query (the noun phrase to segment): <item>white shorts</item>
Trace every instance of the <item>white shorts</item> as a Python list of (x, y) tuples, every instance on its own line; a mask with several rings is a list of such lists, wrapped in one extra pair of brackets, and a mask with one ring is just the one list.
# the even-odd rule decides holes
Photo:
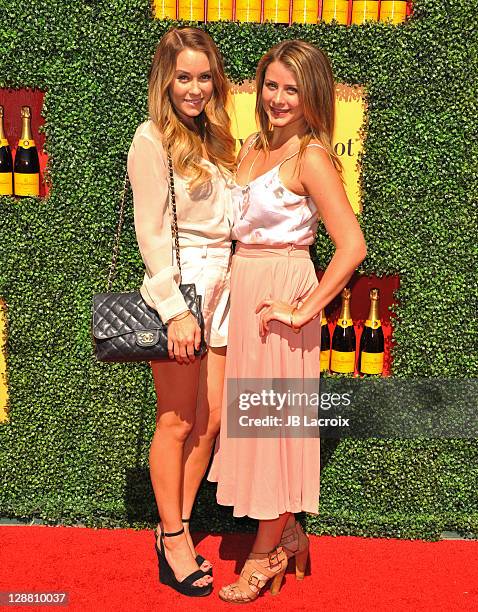
[(229, 317), (230, 299), (231, 246), (204, 246), (198, 247), (190, 246), (181, 248), (180, 252), (182, 273), (181, 282), (185, 284), (195, 283), (197, 292), (202, 298), (202, 306), (205, 328), (205, 339), (208, 346), (219, 347), (227, 345), (227, 337)]

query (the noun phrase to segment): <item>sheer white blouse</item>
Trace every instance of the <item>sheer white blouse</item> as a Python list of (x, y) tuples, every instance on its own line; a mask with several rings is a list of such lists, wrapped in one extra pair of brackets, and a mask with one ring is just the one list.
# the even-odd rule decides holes
[[(176, 264), (172, 238), (169, 204), (169, 178), (166, 153), (150, 119), (137, 128), (128, 155), (128, 173), (133, 191), (135, 231), (140, 251), (146, 269), (141, 292), (146, 302), (157, 310), (164, 322), (188, 309), (179, 288), (180, 274)], [(226, 173), (207, 160), (203, 160), (212, 174), (211, 180), (193, 191), (188, 191), (188, 180), (174, 173), (179, 242), (180, 247), (231, 245), (232, 210), (231, 205), (231, 185)]]

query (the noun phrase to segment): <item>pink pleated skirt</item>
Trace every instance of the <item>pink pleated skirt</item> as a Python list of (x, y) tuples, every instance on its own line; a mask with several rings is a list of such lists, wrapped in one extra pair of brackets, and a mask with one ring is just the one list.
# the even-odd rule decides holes
[(290, 327), (277, 321), (270, 322), (268, 335), (259, 337), (259, 314), (255, 313), (257, 305), (264, 299), (280, 300), (290, 304), (305, 300), (318, 285), (315, 269), (309, 255), (308, 247), (295, 246), (273, 247), (238, 243), (232, 262), (230, 312), (224, 396), (220, 434), (217, 441), (212, 465), (207, 480), (217, 483), (217, 502), (222, 505), (233, 506), (233, 515), (237, 517), (246, 516), (257, 519), (273, 519), (286, 512), (301, 512), (318, 513), (320, 482), (320, 439), (316, 437), (280, 437), (268, 438), (227, 436), (227, 379), (295, 379), (306, 378), (318, 380), (320, 375), (320, 340), (321, 320), (320, 315), (302, 328), (298, 335)]

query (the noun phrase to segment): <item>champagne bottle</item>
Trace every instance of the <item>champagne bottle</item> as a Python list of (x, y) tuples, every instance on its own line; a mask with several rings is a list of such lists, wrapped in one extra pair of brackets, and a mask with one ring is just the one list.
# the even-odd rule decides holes
[(379, 290), (375, 288), (370, 290), (370, 308), (368, 317), (365, 323), (360, 342), (359, 371), (364, 374), (381, 374), (383, 370), (384, 352), (384, 338), (379, 311)]
[(13, 195), (13, 164), (11, 150), (7, 139), (4, 130), (3, 115), (4, 117), (4, 108), (0, 104), (0, 195)]
[(322, 313), (321, 328), (321, 335), (320, 358), (320, 371), (328, 371), (330, 362), (330, 345), (331, 339), (326, 317)]
[(21, 111), (22, 123), (22, 131), (16, 152), (14, 168), (14, 191), (16, 196), (39, 196), (39, 161), (38, 152), (32, 135), (31, 126), (31, 111), (29, 106), (23, 106)]
[(332, 339), (331, 364), (331, 370), (335, 372), (344, 373), (353, 373), (355, 368), (355, 354), (356, 340), (354, 328), (350, 310), (350, 304), (351, 292), (349, 288), (344, 288), (341, 294), (342, 300), (341, 312), (334, 331)]

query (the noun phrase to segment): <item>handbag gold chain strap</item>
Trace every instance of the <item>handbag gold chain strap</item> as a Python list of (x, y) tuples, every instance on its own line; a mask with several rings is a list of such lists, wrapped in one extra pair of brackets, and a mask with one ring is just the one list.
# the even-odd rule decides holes
[[(127, 189), (130, 183), (127, 170), (124, 177), (123, 187), (113, 248), (112, 258), (110, 266), (107, 284), (107, 292), (111, 291), (116, 271), (119, 249), (121, 232), (124, 222), (124, 213)], [(175, 249), (177, 265), (181, 274), (180, 252), (177, 219), (176, 205), (172, 159), (168, 148), (168, 155), (167, 153), (169, 176), (169, 190), (170, 212), (172, 217), (171, 222), (171, 231)]]
[(172, 216), (171, 229), (175, 247), (177, 267), (179, 268), (180, 276), (182, 276), (180, 257), (179, 235), (178, 230), (177, 220), (176, 203), (174, 181), (173, 168), (171, 155), (168, 148), (168, 156), (167, 154), (168, 162), (169, 175), (170, 191), (170, 200)]

